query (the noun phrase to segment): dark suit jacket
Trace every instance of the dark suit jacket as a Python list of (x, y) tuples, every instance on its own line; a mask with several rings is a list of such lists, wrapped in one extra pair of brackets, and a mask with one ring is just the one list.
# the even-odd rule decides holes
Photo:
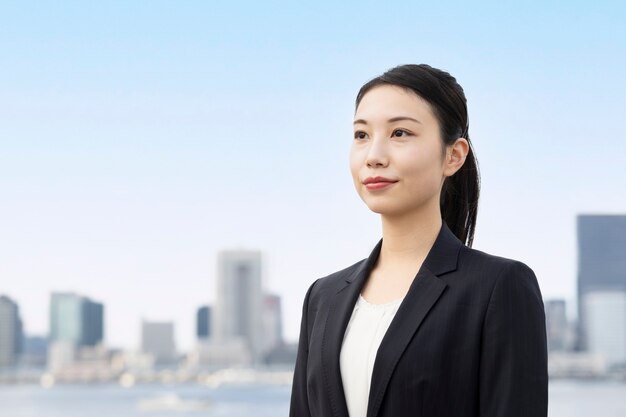
[[(481, 252), (464, 245), (443, 222), (440, 232), (396, 313), (378, 349), (374, 364), (366, 417), (547, 417), (548, 395), (547, 352), (544, 304), (534, 271), (522, 262)], [(346, 268), (316, 280), (309, 287), (304, 298), (298, 348), (291, 395), (289, 417), (349, 417), (341, 378), (339, 360), (344, 334), (358, 296), (380, 252), (382, 237), (368, 257)]]

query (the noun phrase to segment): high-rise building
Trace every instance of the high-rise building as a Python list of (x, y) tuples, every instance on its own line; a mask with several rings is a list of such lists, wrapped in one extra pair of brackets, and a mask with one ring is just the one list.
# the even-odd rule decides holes
[(42, 367), (46, 365), (48, 344), (47, 341), (47, 337), (34, 335), (26, 336), (25, 334), (24, 340), (24, 344), (20, 362), (20, 365), (24, 365), (26, 367)]
[(86, 298), (83, 307), (83, 318), (84, 316), (83, 329), (84, 335), (83, 344), (87, 346), (94, 346), (103, 340), (104, 332), (104, 307), (102, 303), (94, 302)]
[(557, 299), (555, 300), (547, 300), (545, 303), (546, 323), (547, 339), (548, 350), (553, 351), (563, 351), (567, 349), (568, 325), (566, 314), (566, 304), (564, 299)]
[(626, 365), (626, 291), (604, 291), (594, 290), (585, 294), (583, 300), (583, 310), (586, 318), (587, 328), (587, 351), (602, 354), (608, 366), (619, 365)]
[(196, 317), (196, 335), (198, 339), (208, 339), (211, 335), (211, 310), (210, 306), (203, 306), (198, 309)]
[(155, 364), (160, 365), (165, 365), (173, 363), (176, 359), (176, 348), (174, 338), (174, 324), (171, 322), (156, 322), (143, 320), (141, 330), (141, 348), (142, 352), (154, 355)]
[(23, 346), (23, 327), (17, 303), (3, 294), (0, 298), (0, 367), (11, 367), (16, 365)]
[(608, 364), (625, 360), (622, 355), (626, 355), (626, 319), (626, 249), (626, 215), (579, 215), (577, 219), (578, 249), (578, 306), (579, 320), (578, 349), (605, 354)]
[(243, 338), (253, 362), (258, 363), (262, 361), (263, 348), (262, 319), (263, 300), (262, 285), (262, 263), (260, 251), (232, 250), (228, 251), (221, 251), (218, 255), (217, 286), (217, 294), (213, 319), (213, 327), (216, 341), (225, 342), (231, 339)]
[(265, 294), (264, 299), (262, 316), (263, 318), (263, 332), (264, 336), (263, 345), (263, 352), (265, 356), (268, 353), (273, 349), (282, 344), (283, 340), (282, 329), (282, 321), (281, 300), (279, 295), (273, 294)]
[(82, 346), (94, 346), (103, 341), (104, 317), (104, 309), (103, 304), (93, 301), (86, 297), (73, 293), (55, 293), (51, 294), (50, 313), (50, 343), (59, 342), (71, 343), (77, 347)]

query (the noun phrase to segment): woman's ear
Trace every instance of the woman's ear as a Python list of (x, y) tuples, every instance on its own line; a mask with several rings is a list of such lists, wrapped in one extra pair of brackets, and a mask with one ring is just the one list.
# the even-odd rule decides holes
[(452, 176), (461, 168), (465, 161), (469, 150), (469, 145), (468, 141), (464, 138), (461, 137), (456, 140), (454, 144), (448, 146), (444, 168), (444, 176)]

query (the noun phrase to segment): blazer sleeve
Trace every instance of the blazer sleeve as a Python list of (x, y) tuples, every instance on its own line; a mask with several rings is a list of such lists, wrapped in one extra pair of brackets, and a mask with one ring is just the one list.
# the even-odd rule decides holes
[(532, 269), (522, 262), (514, 261), (503, 268), (494, 286), (484, 319), (481, 346), (479, 377), (479, 399), (480, 417), (546, 417), (548, 413), (548, 378), (546, 329), (544, 303), (535, 274)]
[(296, 360), (292, 384), (289, 417), (311, 417), (308, 401), (307, 386), (307, 370), (308, 348), (309, 344), (308, 337), (308, 306), (311, 293), (314, 285), (319, 279), (310, 285), (304, 298), (300, 328)]

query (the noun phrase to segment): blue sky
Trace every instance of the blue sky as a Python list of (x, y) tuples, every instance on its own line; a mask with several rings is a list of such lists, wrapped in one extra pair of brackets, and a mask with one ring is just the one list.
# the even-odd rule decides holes
[(350, 2), (341, 5), (318, 1), (313, 4), (207, 2), (0, 2), (0, 291), (19, 301), (28, 333), (46, 333), (49, 292), (74, 290), (106, 302), (106, 340), (114, 346), (137, 347), (140, 318), (175, 320), (179, 347), (192, 346), (195, 308), (213, 301), (216, 251), (231, 248), (261, 249), (265, 254), (265, 287), (283, 296), (286, 338), (296, 341), (303, 296), (312, 281), (366, 257), (380, 237), (380, 221), (357, 197), (348, 170), (354, 99), (361, 84), (397, 64), (426, 63), (450, 71), (465, 89), (470, 113), (470, 134), (479, 162), (483, 183), (474, 248), (522, 260), (536, 271), (544, 298), (563, 297), (574, 303), (576, 268), (575, 216), (579, 213), (626, 213), (625, 137), (626, 7), (618, 2), (586, 2), (466, 3)]

